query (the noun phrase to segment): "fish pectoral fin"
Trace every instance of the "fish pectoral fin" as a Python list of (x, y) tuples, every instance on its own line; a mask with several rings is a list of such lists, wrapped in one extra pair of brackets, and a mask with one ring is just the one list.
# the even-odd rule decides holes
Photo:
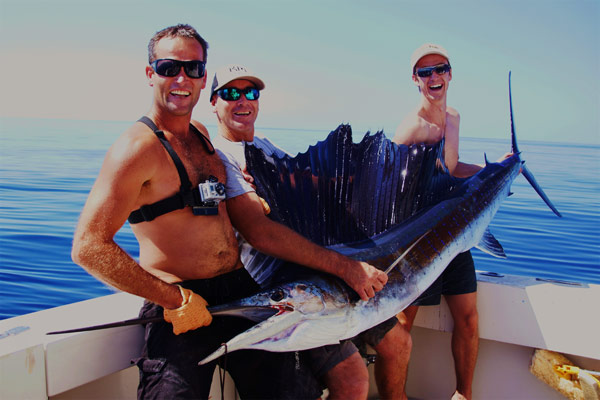
[(302, 347), (308, 349), (327, 345), (338, 344), (340, 341), (351, 328), (348, 324), (348, 318), (324, 318), (304, 321), (302, 325), (300, 325), (294, 334), (296, 335), (295, 341), (297, 348), (300, 341), (302, 342)]
[(475, 247), (486, 253), (498, 258), (507, 258), (502, 246), (487, 228), (483, 235), (481, 240)]

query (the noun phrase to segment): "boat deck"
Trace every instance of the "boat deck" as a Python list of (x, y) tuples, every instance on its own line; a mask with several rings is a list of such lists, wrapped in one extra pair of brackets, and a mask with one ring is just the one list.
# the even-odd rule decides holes
[[(130, 365), (130, 360), (140, 354), (143, 338), (141, 326), (133, 326), (90, 332), (51, 336), (44, 335), (48, 331), (72, 328), (135, 318), (143, 299), (124, 293), (112, 295), (0, 321), (0, 399), (107, 399), (135, 399), (138, 376), (137, 368)], [(600, 285), (554, 283), (513, 276), (487, 276), (478, 272), (478, 306), (480, 317), (480, 351), (474, 379), (474, 398), (495, 398), (562, 399), (561, 395), (540, 381), (528, 371), (533, 352), (537, 347), (562, 353), (583, 369), (600, 370), (600, 348), (597, 344), (597, 335), (600, 327), (591, 305), (600, 303)], [(413, 351), (408, 373), (407, 392), (410, 397), (418, 399), (449, 398), (455, 385), (450, 343), (453, 323), (447, 305), (443, 302), (439, 307), (421, 307), (413, 331)], [(233, 383), (226, 382), (226, 398), (235, 399)], [(373, 380), (369, 398), (378, 398)], [(218, 384), (215, 380), (213, 396), (220, 396)]]

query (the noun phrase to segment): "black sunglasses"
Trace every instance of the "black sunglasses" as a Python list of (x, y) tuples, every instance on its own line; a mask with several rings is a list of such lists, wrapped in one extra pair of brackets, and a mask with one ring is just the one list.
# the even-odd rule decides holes
[(237, 101), (243, 94), (247, 100), (253, 101), (258, 100), (260, 95), (260, 91), (253, 87), (242, 89), (235, 88), (225, 88), (217, 90), (216, 93), (219, 97), (226, 101)]
[(416, 69), (416, 74), (420, 77), (429, 77), (433, 74), (434, 70), (438, 75), (442, 75), (450, 71), (452, 67), (448, 64), (439, 64), (439, 65), (427, 67), (420, 68)]
[(177, 76), (183, 67), (187, 77), (195, 79), (202, 78), (205, 74), (205, 61), (198, 60), (184, 61), (169, 59), (158, 59), (150, 64), (155, 72), (159, 75), (167, 77), (173, 77)]

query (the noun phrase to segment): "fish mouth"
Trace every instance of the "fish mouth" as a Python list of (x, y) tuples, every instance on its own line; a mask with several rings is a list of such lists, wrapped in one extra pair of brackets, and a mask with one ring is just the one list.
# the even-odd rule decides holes
[(275, 305), (271, 306), (272, 309), (277, 311), (275, 315), (280, 315), (288, 312), (292, 312), (295, 310), (294, 307), (288, 304), (277, 304), (279, 305)]
[(294, 308), (288, 304), (281, 304), (264, 306), (244, 305), (235, 305), (227, 304), (218, 306), (210, 307), (210, 311), (213, 316), (233, 316), (247, 319), (254, 322), (261, 322), (266, 320), (275, 315), (280, 315), (294, 311)]

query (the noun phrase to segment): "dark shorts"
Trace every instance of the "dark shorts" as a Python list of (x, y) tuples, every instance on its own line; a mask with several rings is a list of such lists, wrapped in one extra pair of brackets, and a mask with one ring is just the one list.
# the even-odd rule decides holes
[(399, 322), (396, 316), (391, 318), (367, 330), (358, 335), (354, 338), (352, 340), (356, 347), (359, 349), (363, 356), (366, 355), (366, 344), (370, 345), (373, 348), (377, 346), (387, 333), (389, 331)]
[(477, 283), (474, 263), (470, 251), (466, 251), (457, 255), (451, 262), (438, 279), (416, 300), (410, 305), (417, 306), (439, 305), (441, 301), (441, 295), (458, 295), (476, 292), (477, 288)]
[(325, 374), (338, 364), (346, 359), (358, 351), (357, 347), (349, 340), (341, 342), (339, 345), (332, 345), (324, 346), (300, 352), (303, 355), (305, 355), (308, 362), (313, 373), (320, 381), (324, 389), (325, 383), (324, 378)]
[[(138, 389), (138, 399), (208, 399), (214, 370), (218, 363), (224, 367), (232, 377), (242, 399), (314, 399), (319, 397), (322, 392), (319, 383), (313, 374), (306, 356), (300, 352), (279, 353), (256, 350), (241, 350), (232, 352), (206, 365), (199, 366), (198, 362), (218, 348), (223, 343), (252, 326), (253, 322), (241, 318), (227, 317), (214, 317), (211, 325), (178, 335), (173, 334), (171, 324), (164, 322), (146, 324), (145, 330), (145, 343), (142, 356), (134, 361), (140, 369), (140, 383)], [(244, 268), (210, 279), (184, 282), (180, 284), (201, 295), (212, 305), (221, 304), (251, 295), (260, 289)], [(140, 317), (162, 316), (163, 308), (147, 301), (140, 312)]]

